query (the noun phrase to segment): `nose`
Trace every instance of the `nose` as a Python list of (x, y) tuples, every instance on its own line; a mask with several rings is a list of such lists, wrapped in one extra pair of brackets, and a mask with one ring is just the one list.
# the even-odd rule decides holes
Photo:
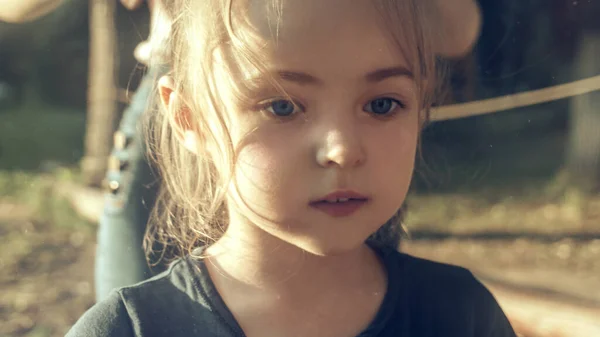
[(366, 161), (366, 154), (359, 134), (356, 127), (352, 122), (346, 121), (336, 123), (335, 127), (328, 128), (323, 137), (323, 141), (317, 152), (317, 161), (320, 166), (328, 168), (328, 167), (349, 168), (360, 166)]

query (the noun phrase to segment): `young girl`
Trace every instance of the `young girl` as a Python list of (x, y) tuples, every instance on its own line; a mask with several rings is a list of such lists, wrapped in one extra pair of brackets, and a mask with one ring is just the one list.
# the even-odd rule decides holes
[(435, 53), (452, 54), (445, 42), (463, 40), (442, 30), (449, 10), (462, 15), (467, 25), (470, 12), (458, 12), (444, 0), (174, 0), (166, 5), (172, 18), (173, 72), (158, 84), (163, 107), (149, 133), (164, 182), (150, 236), (183, 255), (166, 272), (140, 284), (118, 290), (88, 311), (72, 329), (69, 336), (440, 336), (507, 337), (516, 335), (492, 295), (466, 269), (413, 258), (375, 240), (367, 240), (381, 225), (399, 217), (411, 179), (420, 131), (435, 93), (437, 78)]

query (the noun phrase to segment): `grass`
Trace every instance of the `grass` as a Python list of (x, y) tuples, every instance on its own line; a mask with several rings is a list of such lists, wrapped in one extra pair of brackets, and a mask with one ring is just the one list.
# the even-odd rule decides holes
[(85, 128), (85, 114), (81, 111), (65, 108), (48, 106), (41, 103), (34, 102), (10, 111), (0, 111), (0, 171), (41, 171), (48, 170), (57, 165), (76, 165), (82, 156), (83, 152), (83, 143)]

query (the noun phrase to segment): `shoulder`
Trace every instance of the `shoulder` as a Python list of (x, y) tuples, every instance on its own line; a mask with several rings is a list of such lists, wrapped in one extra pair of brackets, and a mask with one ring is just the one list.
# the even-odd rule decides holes
[(410, 308), (421, 316), (417, 319), (422, 324), (434, 324), (449, 331), (464, 331), (463, 337), (469, 335), (487, 337), (513, 337), (515, 334), (508, 320), (491, 292), (467, 269), (457, 266), (427, 260), (396, 252), (394, 258), (400, 266), (403, 289), (403, 296)]
[(113, 336), (119, 337), (134, 336), (132, 325), (123, 300), (118, 292), (113, 291), (107, 298), (91, 307), (75, 324), (66, 335), (68, 337), (77, 337), (82, 336), (90, 337)]
[(461, 296), (467, 293), (472, 293), (477, 294), (486, 289), (483, 286), (468, 269), (458, 266), (424, 259), (398, 252), (397, 257), (398, 262), (402, 264), (404, 272), (409, 274), (408, 280), (413, 283), (421, 285), (425, 287), (433, 287), (439, 291), (443, 292), (451, 289), (454, 293), (458, 292)]
[(480, 290), (479, 283), (470, 271), (462, 267), (420, 258), (386, 247), (377, 246), (380, 255), (388, 270), (400, 274), (396, 276), (407, 286), (412, 285), (419, 285), (423, 287), (431, 287), (435, 286), (436, 289), (453, 287), (455, 291), (461, 289), (465, 291), (474, 290)]
[(482, 283), (478, 281), (470, 271), (462, 267), (428, 260), (397, 252), (393, 252), (391, 261), (397, 264), (400, 272), (399, 279), (400, 279), (404, 289), (408, 291), (409, 298), (425, 305), (432, 303), (438, 305), (451, 305), (465, 307), (469, 307), (476, 306), (479, 301), (483, 298), (489, 299), (492, 295)]
[(184, 259), (177, 261), (166, 271), (150, 279), (135, 285), (115, 290), (104, 300), (91, 307), (77, 322), (71, 329), (67, 335), (68, 337), (87, 336), (95, 337), (106, 336), (128, 336), (153, 335), (158, 331), (162, 331), (169, 328), (168, 326), (159, 326), (167, 321), (173, 321), (172, 317), (181, 314), (185, 310), (180, 310), (182, 306), (189, 306), (193, 303), (197, 303), (196, 292), (189, 267)]

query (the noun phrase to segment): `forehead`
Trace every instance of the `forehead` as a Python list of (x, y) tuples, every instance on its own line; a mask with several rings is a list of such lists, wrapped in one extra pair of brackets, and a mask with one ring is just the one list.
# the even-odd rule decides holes
[(252, 0), (249, 13), (250, 23), (269, 47), (271, 68), (298, 68), (322, 76), (332, 75), (349, 76), (356, 74), (363, 74), (378, 68), (394, 66), (407, 66), (399, 47), (393, 41), (389, 32), (386, 28), (380, 13), (376, 8), (373, 0), (283, 0), (279, 3), (280, 7), (275, 8), (270, 0)]

